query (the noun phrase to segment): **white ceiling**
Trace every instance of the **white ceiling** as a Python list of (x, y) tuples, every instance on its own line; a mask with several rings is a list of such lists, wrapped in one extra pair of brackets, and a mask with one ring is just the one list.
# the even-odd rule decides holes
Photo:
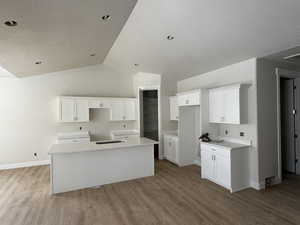
[[(102, 63), (134, 7), (136, 0), (0, 0), (0, 66), (20, 77), (57, 71), (73, 68)], [(18, 22), (18, 27), (8, 27), (3, 24), (7, 20), (14, 20)], [(111, 21), (103, 22), (101, 17), (107, 14), (111, 14)], [(35, 65), (35, 61), (42, 61), (42, 65)], [(93, 57), (89, 56), (94, 53), (97, 55)]]
[(3, 77), (15, 77), (13, 75), (6, 70), (4, 68), (0, 67), (0, 78)]
[[(254, 57), (261, 57), (300, 45), (300, 0), (250, 0), (246, 1), (234, 0), (139, 0), (135, 7), (136, 0), (21, 0), (0, 0), (0, 66), (19, 76), (24, 76), (40, 74), (95, 64), (102, 63), (106, 55), (105, 63), (113, 66), (118, 70), (151, 72), (171, 76), (177, 79), (181, 79)], [(19, 22), (19, 26), (11, 28), (4, 26), (3, 21), (13, 19)], [(106, 14), (111, 14), (112, 18), (109, 22), (103, 23), (100, 18)], [(171, 41), (166, 40), (167, 35), (172, 35), (176, 38)], [(35, 61), (43, 61), (42, 65), (35, 65)], [(97, 53), (95, 57), (88, 56), (93, 53)], [(118, 35), (123, 26), (122, 32)], [(133, 65), (137, 63), (138, 67)]]
[[(139, 0), (135, 8), (107, 57), (105, 63), (124, 69), (157, 73), (170, 75), (180, 79), (205, 72), (250, 58), (268, 55), (300, 44), (300, 0), (250, 0), (246, 1), (232, 0)], [(176, 38), (171, 41), (166, 40), (166, 36), (170, 34)], [(133, 66), (135, 63), (141, 64), (137, 67)]]
[(270, 60), (275, 61), (282, 63), (293, 65), (300, 68), (300, 46), (299, 46), (289, 49), (273, 54), (266, 57), (264, 57)]

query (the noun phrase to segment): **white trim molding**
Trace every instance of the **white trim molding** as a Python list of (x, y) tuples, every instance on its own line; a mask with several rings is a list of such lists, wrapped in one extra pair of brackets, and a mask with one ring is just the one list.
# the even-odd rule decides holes
[(201, 167), (201, 160), (199, 159), (195, 159), (194, 162), (194, 164)]
[(7, 164), (0, 165), (0, 170), (4, 170), (20, 168), (29, 167), (45, 165), (50, 165), (50, 160), (45, 160), (41, 161), (32, 161), (19, 163)]
[(261, 190), (265, 189), (265, 181), (262, 181), (258, 183), (253, 181), (251, 181), (250, 184), (251, 187), (257, 190)]

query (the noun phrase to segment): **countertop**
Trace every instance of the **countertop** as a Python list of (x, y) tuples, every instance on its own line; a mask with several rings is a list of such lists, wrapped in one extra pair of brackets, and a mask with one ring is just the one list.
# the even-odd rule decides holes
[(201, 144), (210, 145), (208, 146), (217, 147), (221, 147), (225, 148), (229, 150), (239, 149), (242, 148), (246, 148), (251, 146), (251, 144), (244, 143), (240, 143), (225, 141), (221, 142), (201, 142)]
[(100, 144), (96, 144), (96, 142), (82, 143), (76, 143), (58, 144), (54, 144), (52, 145), (48, 154), (52, 155), (53, 154), (59, 154), (76, 153), (93, 151), (97, 151), (113, 149), (127, 148), (141, 146), (147, 146), (151, 145), (158, 144), (158, 142), (147, 138), (141, 137), (136, 137), (134, 138), (130, 138), (120, 143)]

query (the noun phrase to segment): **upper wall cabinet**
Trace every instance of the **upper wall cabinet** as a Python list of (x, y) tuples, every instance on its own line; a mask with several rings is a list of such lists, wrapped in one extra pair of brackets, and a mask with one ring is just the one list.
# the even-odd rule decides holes
[(92, 98), (88, 100), (89, 104), (89, 108), (97, 109), (98, 108), (110, 108), (110, 104), (108, 100), (109, 99), (101, 98)]
[(136, 99), (132, 98), (101, 98), (91, 97), (93, 98), (85, 97), (59, 97), (59, 122), (89, 122), (89, 109), (100, 109), (105, 108), (110, 109), (110, 121), (129, 121), (136, 120)]
[(113, 121), (129, 121), (136, 120), (136, 103), (135, 99), (133, 100), (119, 101), (115, 101), (111, 102), (111, 113), (110, 120)]
[(62, 122), (88, 122), (89, 120), (89, 115), (88, 100), (72, 98), (73, 97), (63, 97), (59, 99), (59, 120)]
[(170, 112), (170, 120), (177, 120), (179, 119), (179, 115), (178, 100), (177, 96), (171, 96), (170, 98), (169, 96)]
[(238, 124), (245, 123), (244, 115), (242, 113), (241, 99), (242, 93), (242, 87), (241, 83), (236, 85), (233, 85), (216, 88), (209, 90), (209, 122), (214, 123), (234, 124)]
[(178, 106), (189, 106), (200, 105), (200, 91), (198, 90), (193, 91), (180, 93), (177, 94), (178, 100)]

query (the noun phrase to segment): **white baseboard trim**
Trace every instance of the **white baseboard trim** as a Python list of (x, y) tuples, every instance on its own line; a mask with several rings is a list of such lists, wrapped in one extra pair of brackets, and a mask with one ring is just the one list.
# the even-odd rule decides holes
[(201, 161), (197, 159), (195, 161), (194, 159), (194, 164), (200, 166), (201, 168)]
[(49, 165), (50, 164), (50, 160), (44, 160), (40, 161), (32, 161), (20, 163), (8, 164), (6, 164), (0, 165), (0, 170), (16, 169), (17, 168), (29, 167), (45, 165)]
[(277, 175), (272, 182), (271, 186), (272, 185), (276, 185), (282, 183), (282, 181)]
[(265, 181), (262, 181), (259, 183), (251, 181), (250, 184), (251, 187), (257, 190), (261, 190), (265, 189)]

